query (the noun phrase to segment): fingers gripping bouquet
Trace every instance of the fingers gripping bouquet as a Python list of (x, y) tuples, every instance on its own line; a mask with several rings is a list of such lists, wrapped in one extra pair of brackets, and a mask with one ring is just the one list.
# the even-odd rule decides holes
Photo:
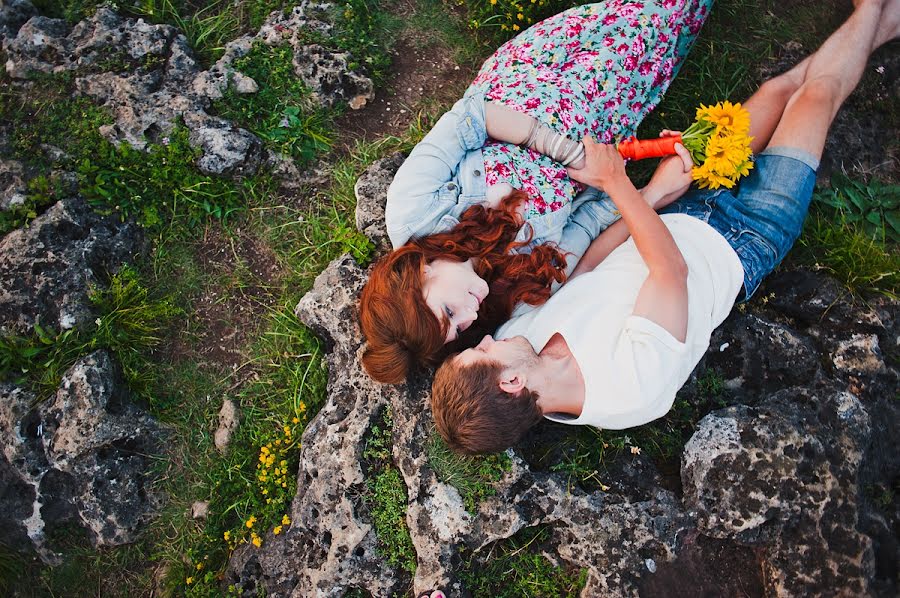
[(749, 131), (750, 121), (749, 113), (739, 104), (726, 101), (709, 107), (702, 105), (697, 109), (695, 122), (683, 133), (657, 139), (647, 140), (629, 139), (619, 144), (618, 149), (623, 158), (636, 160), (676, 154), (675, 143), (681, 143), (688, 150), (694, 163), (691, 176), (700, 188), (716, 189), (720, 187), (732, 188), (739, 178), (748, 174), (752, 167)]

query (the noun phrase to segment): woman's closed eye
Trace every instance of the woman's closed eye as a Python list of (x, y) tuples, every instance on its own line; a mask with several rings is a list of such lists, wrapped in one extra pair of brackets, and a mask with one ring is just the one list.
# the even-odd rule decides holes
[[(447, 305), (444, 308), (451, 325), (452, 327), (452, 320), (455, 314)], [(459, 338), (461, 331), (459, 326), (455, 326), (456, 336), (455, 338)], [(454, 338), (449, 340), (455, 340)]]

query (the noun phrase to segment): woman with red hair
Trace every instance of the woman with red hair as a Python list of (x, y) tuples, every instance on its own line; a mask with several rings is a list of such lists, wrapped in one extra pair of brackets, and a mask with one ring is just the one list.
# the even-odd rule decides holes
[[(386, 209), (387, 231), (395, 250), (375, 265), (360, 298), (361, 327), (368, 343), (362, 362), (373, 379), (388, 383), (400, 382), (417, 365), (437, 365), (451, 343), (454, 348), (507, 320), (519, 304), (541, 305), (572, 270), (592, 240), (619, 216), (608, 197), (569, 178), (565, 167), (580, 168), (584, 161), (581, 139), (589, 135), (607, 143), (631, 134), (662, 97), (705, 20), (712, 0), (610, 0), (576, 7), (542, 21), (504, 44), (485, 62), (467, 92), (411, 152), (389, 187)], [(651, 182), (643, 191), (649, 203), (659, 208), (666, 199), (656, 194)]]

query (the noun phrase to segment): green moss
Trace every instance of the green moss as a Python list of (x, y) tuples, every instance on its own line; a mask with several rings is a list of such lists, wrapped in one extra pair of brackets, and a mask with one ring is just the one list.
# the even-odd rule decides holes
[(467, 510), (472, 514), (476, 511), (480, 502), (487, 498), (496, 494), (495, 484), (511, 469), (511, 459), (506, 453), (484, 456), (467, 456), (454, 454), (439, 435), (433, 432), (426, 445), (426, 453), (429, 463), (440, 481), (452, 485), (459, 491)]
[(408, 503), (406, 485), (399, 471), (393, 464), (391, 455), (393, 422), (389, 409), (385, 409), (382, 416), (371, 425), (363, 457), (369, 464), (367, 491), (363, 498), (368, 508), (378, 540), (378, 551), (391, 566), (401, 568), (411, 574), (416, 572), (416, 554), (406, 522), (406, 514)]
[[(587, 579), (587, 569), (573, 570), (554, 565), (540, 553), (542, 544), (548, 540), (550, 533), (548, 527), (524, 529), (510, 539), (496, 544), (468, 557), (459, 576), (472, 596), (489, 596), (499, 598), (557, 598), (578, 596)], [(484, 554), (488, 555), (487, 560), (481, 560)]]

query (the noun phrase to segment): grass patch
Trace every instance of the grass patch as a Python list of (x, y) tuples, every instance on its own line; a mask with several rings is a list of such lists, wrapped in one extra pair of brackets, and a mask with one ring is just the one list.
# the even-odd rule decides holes
[(331, 143), (331, 113), (315, 106), (308, 90), (293, 70), (293, 49), (288, 45), (270, 46), (257, 42), (247, 55), (234, 61), (234, 69), (252, 78), (259, 85), (259, 90), (252, 94), (238, 94), (229, 86), (223, 99), (213, 105), (220, 116), (232, 120), (251, 131), (263, 140), (270, 149), (293, 157), (301, 163), (308, 163), (319, 153), (328, 149)]
[(56, 391), (63, 375), (81, 356), (99, 349), (111, 350), (122, 367), (126, 382), (132, 390), (147, 398), (152, 380), (147, 356), (159, 345), (162, 332), (168, 321), (182, 312), (167, 297), (153, 297), (134, 269), (125, 267), (111, 277), (109, 288), (92, 290), (88, 298), (99, 316), (87, 330), (71, 329), (57, 333), (36, 323), (30, 337), (8, 335), (0, 336), (0, 373), (9, 381), (28, 387), (42, 399), (48, 398)]
[(900, 191), (900, 185), (888, 185), (875, 180), (866, 183), (835, 174), (832, 178), (832, 188), (815, 191), (809, 214), (805, 222), (803, 232), (789, 258), (793, 262), (826, 272), (841, 282), (854, 294), (879, 293), (895, 299), (900, 295)]
[(385, 409), (382, 415), (370, 427), (363, 457), (368, 464), (367, 490), (363, 497), (373, 523), (378, 541), (378, 551), (391, 566), (401, 568), (414, 576), (416, 568), (416, 554), (406, 522), (406, 513), (408, 502), (406, 486), (401, 474), (393, 464), (391, 452), (393, 423), (390, 409)]
[[(113, 121), (108, 113), (85, 98), (69, 98), (72, 82), (66, 77), (41, 77), (33, 91), (17, 94), (7, 90), (2, 121), (13, 130), (11, 145), (12, 157), (24, 161), (37, 175), (28, 183), (29, 195), (25, 205), (0, 221), (0, 234), (27, 223), (42, 210), (67, 194), (70, 184), (55, 173), (59, 169), (77, 175), (77, 190), (103, 213), (119, 213), (122, 218), (133, 217), (142, 225), (155, 230), (178, 223), (192, 227), (208, 219), (225, 219), (245, 207), (246, 199), (259, 185), (260, 176), (237, 182), (200, 173), (194, 165), (201, 150), (191, 147), (186, 129), (180, 126), (144, 151), (138, 150), (125, 143), (115, 146), (100, 135), (99, 127)], [(61, 155), (54, 160), (47, 152)]]
[(790, 259), (795, 262), (819, 270), (823, 270), (846, 286), (853, 294), (860, 295), (871, 292), (883, 294), (894, 299), (900, 297), (900, 251), (896, 245), (887, 243), (882, 239), (874, 238), (858, 223), (849, 222), (842, 216), (829, 215), (814, 209), (806, 219), (803, 232)]
[(464, 564), (460, 576), (467, 590), (475, 596), (490, 596), (500, 598), (518, 598), (522, 596), (540, 598), (577, 597), (586, 584), (588, 569), (570, 570), (554, 565), (540, 553), (541, 547), (549, 540), (550, 532), (548, 527), (535, 527), (522, 530), (508, 540), (494, 544), (483, 557), (480, 553), (471, 554)]
[(838, 214), (842, 222), (863, 230), (870, 237), (895, 244), (900, 243), (900, 185), (885, 184), (875, 180), (868, 182), (853, 180), (841, 174), (835, 174), (831, 180), (831, 188), (820, 190), (813, 198), (819, 205), (823, 204)]
[(429, 463), (440, 481), (451, 485), (459, 491), (467, 511), (473, 513), (477, 510), (478, 504), (487, 498), (496, 494), (495, 484), (511, 469), (511, 460), (506, 452), (487, 456), (466, 456), (453, 453), (439, 435), (432, 432), (426, 444), (426, 453)]

